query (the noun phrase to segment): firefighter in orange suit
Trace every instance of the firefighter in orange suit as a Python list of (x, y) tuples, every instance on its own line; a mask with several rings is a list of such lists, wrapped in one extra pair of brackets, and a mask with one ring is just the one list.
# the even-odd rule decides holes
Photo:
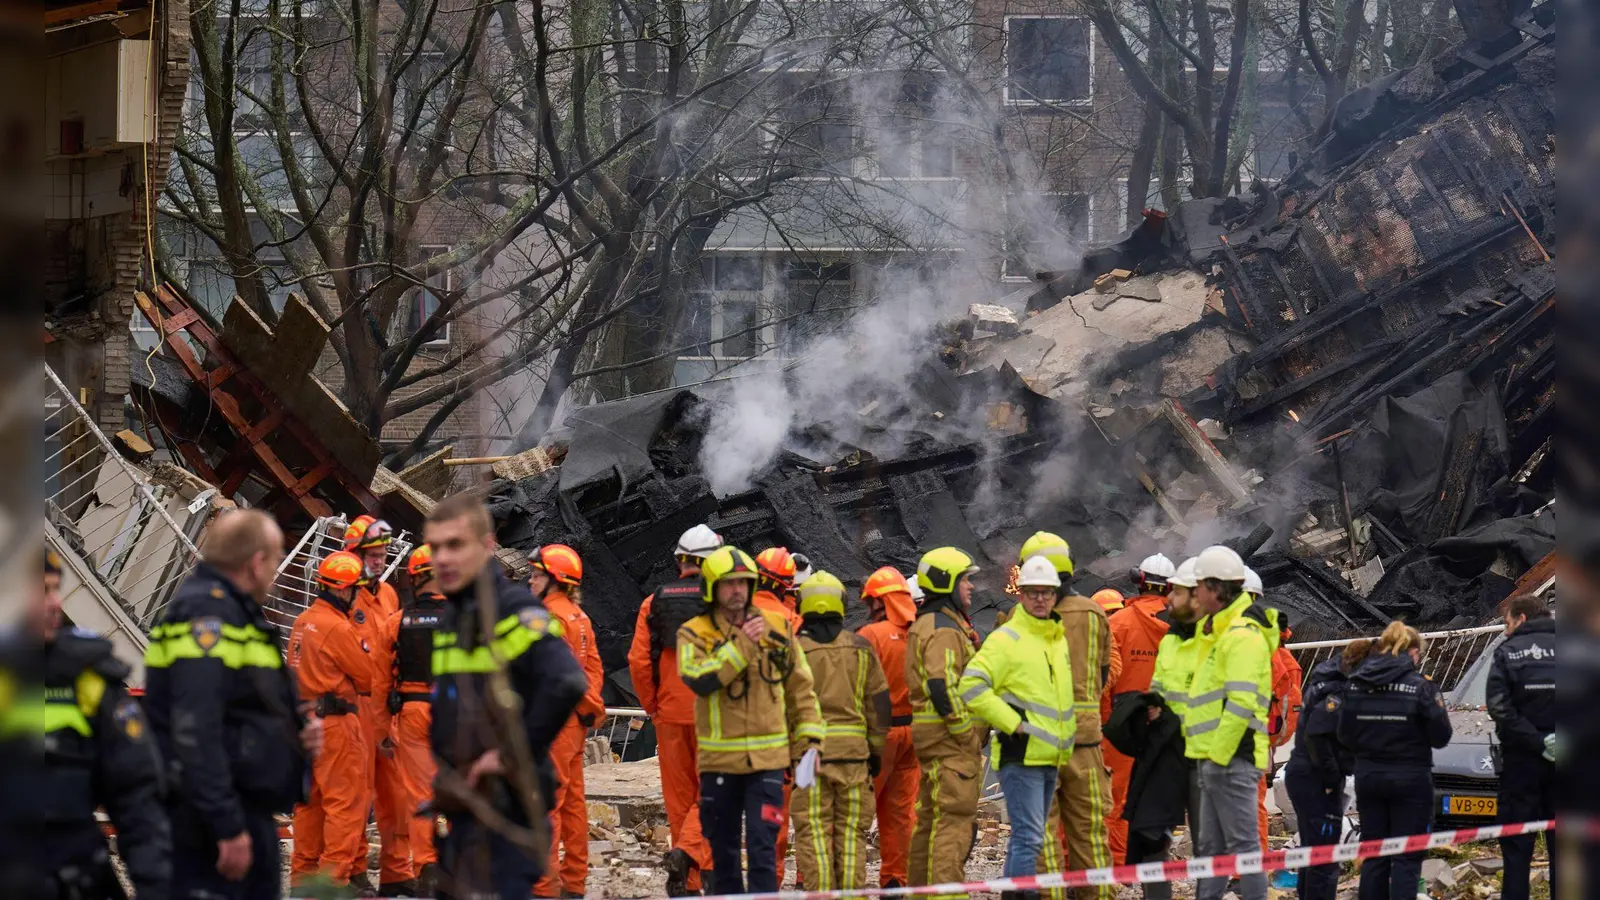
[[(755, 558), (758, 578), (751, 603), (754, 607), (779, 614), (787, 620), (792, 633), (798, 632), (803, 620), (797, 610), (795, 589), (796, 561), (786, 547), (772, 547), (760, 552)], [(792, 775), (786, 774), (783, 791), (782, 815), (784, 820), (779, 824), (776, 848), (776, 859), (781, 870), (788, 851), (793, 783)]]
[(568, 545), (544, 545), (530, 554), (529, 588), (553, 618), (563, 624), (563, 637), (585, 672), (588, 686), (586, 694), (552, 744), (550, 757), (557, 779), (549, 860), (544, 878), (535, 886), (536, 897), (584, 897), (588, 864), (588, 817), (584, 779), (584, 747), (589, 729), (605, 714), (601, 695), (604, 673), (591, 620), (581, 607), (580, 587), (583, 570), (580, 555)]
[(705, 525), (696, 525), (682, 535), (674, 551), (679, 577), (659, 587), (640, 607), (628, 658), (631, 683), (642, 707), (650, 716), (656, 732), (663, 795), (673, 847), (662, 860), (668, 874), (666, 890), (671, 897), (701, 892), (702, 874), (712, 870), (711, 851), (703, 836), (699, 816), (700, 792), (695, 712), (696, 696), (683, 682), (677, 670), (677, 633), (683, 624), (705, 612), (699, 567), (706, 556), (722, 546), (722, 539)]
[[(1111, 615), (1109, 621), (1112, 639), (1120, 665), (1118, 675), (1112, 678), (1107, 692), (1111, 706), (1123, 694), (1144, 694), (1150, 687), (1158, 648), (1170, 625), (1166, 615), (1169, 580), (1176, 572), (1176, 566), (1164, 555), (1158, 553), (1145, 558), (1132, 574), (1139, 593), (1125, 602), (1124, 608)], [(1113, 805), (1108, 821), (1108, 836), (1114, 863), (1123, 864), (1127, 854), (1128, 822), (1122, 818), (1133, 767), (1133, 759), (1117, 751), (1110, 741), (1101, 743), (1106, 762), (1111, 771)]]
[(905, 656), (908, 631), (917, 614), (905, 577), (892, 567), (884, 567), (871, 574), (862, 587), (862, 599), (873, 621), (857, 631), (873, 647), (886, 676), (890, 689), (891, 715), (882, 761), (874, 782), (880, 850), (880, 887), (901, 887), (907, 883), (910, 840), (915, 821), (919, 768), (911, 735), (912, 709), (905, 674)]
[(396, 762), (405, 786), (405, 806), (409, 825), (411, 860), (416, 872), (418, 896), (432, 896), (437, 880), (437, 856), (434, 844), (435, 816), (418, 814), (419, 809), (432, 800), (432, 784), (436, 769), (430, 744), (433, 634), (439, 628), (446, 601), (433, 582), (432, 549), (424, 543), (411, 553), (405, 565), (413, 585), (411, 602), (389, 618), (385, 646), (391, 647), (391, 681), (394, 686), (387, 698)]
[(369, 694), (360, 697), (361, 713), (369, 749), (370, 794), (381, 847), (378, 896), (410, 896), (416, 894), (410, 850), (411, 810), (407, 809), (407, 792), (404, 778), (395, 759), (395, 747), (390, 732), (388, 700), (392, 686), (392, 644), (386, 640), (389, 620), (400, 610), (395, 588), (381, 580), (387, 565), (389, 547), (393, 539), (393, 529), (386, 521), (363, 515), (352, 522), (345, 532), (345, 549), (361, 556), (366, 574), (357, 593), (351, 618), (371, 648), (379, 677)]
[(369, 644), (352, 621), (354, 594), (364, 571), (360, 558), (351, 552), (334, 552), (317, 566), (318, 597), (294, 622), (288, 645), (288, 664), (294, 672), (301, 699), (314, 705), (323, 723), (323, 747), (314, 762), (313, 779), (308, 801), (295, 807), (293, 825), (295, 837), (290, 878), (297, 882), (319, 872), (370, 896), (372, 888), (366, 870), (368, 852), (365, 831), (369, 798), (365, 787), (367, 746), (359, 714), (358, 697), (371, 691), (376, 675)]
[[(1268, 850), (1268, 813), (1265, 800), (1271, 783), (1275, 778), (1274, 758), (1277, 748), (1288, 742), (1297, 728), (1302, 699), (1301, 689), (1303, 670), (1291, 651), (1285, 646), (1292, 636), (1287, 617), (1279, 610), (1280, 642), (1272, 657), (1272, 694), (1268, 715), (1269, 747), (1268, 770), (1258, 784), (1258, 819), (1262, 851)], [(1263, 598), (1264, 586), (1259, 574), (1247, 566), (1244, 590), (1254, 596), (1258, 602)]]

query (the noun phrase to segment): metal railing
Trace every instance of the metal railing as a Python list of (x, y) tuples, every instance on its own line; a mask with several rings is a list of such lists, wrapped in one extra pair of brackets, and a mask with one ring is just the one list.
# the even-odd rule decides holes
[(195, 541), (210, 515), (215, 488), (201, 489), (185, 500), (178, 486), (159, 483), (147, 472), (124, 459), (59, 377), (46, 365), (44, 434), (45, 512), (51, 541), (59, 552), (83, 563), (73, 568), (86, 576), (63, 600), (68, 616), (79, 623), (96, 618), (97, 610), (85, 604), (91, 599), (114, 616), (113, 604), (138, 624), (137, 642), (169, 602), (178, 586), (194, 567), (198, 557)]
[[(343, 548), (343, 536), (348, 523), (347, 517), (341, 515), (317, 518), (288, 551), (279, 567), (266, 611), (268, 620), (287, 634), (296, 618), (315, 600), (318, 589), (315, 578), (316, 568), (326, 556)], [(409, 532), (399, 531), (389, 545), (383, 580), (387, 580), (404, 561), (413, 547)]]
[[(1435, 682), (1445, 692), (1452, 690), (1463, 675), (1504, 629), (1503, 625), (1490, 625), (1464, 629), (1422, 633), (1425, 645), (1420, 671)], [(1308, 676), (1314, 666), (1325, 660), (1334, 658), (1358, 638), (1339, 640), (1285, 644), (1300, 663), (1304, 674)]]

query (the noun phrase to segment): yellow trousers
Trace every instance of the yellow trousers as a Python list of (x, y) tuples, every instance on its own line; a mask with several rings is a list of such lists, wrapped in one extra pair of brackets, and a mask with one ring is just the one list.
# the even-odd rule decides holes
[[(965, 867), (973, 845), (976, 812), (982, 789), (982, 757), (975, 755), (928, 760), (922, 764), (917, 804), (916, 826), (912, 838), (910, 857), (910, 885), (917, 886), (964, 881)], [(928, 896), (950, 900), (965, 898), (965, 894)]]
[[(1113, 864), (1109, 843), (1107, 820), (1112, 808), (1111, 777), (1099, 745), (1076, 747), (1069, 763), (1059, 769), (1056, 793), (1047, 822), (1047, 835), (1040, 855), (1039, 866), (1041, 872), (1075, 871), (1106, 867)], [(1072, 893), (1077, 900), (1115, 900), (1116, 888), (1112, 886), (1074, 888)], [(1052, 896), (1060, 896), (1061, 891), (1048, 891)]]
[(815, 782), (807, 789), (794, 788), (789, 816), (794, 824), (793, 846), (800, 883), (809, 891), (858, 888), (865, 884), (868, 837), (874, 809), (872, 782), (866, 762), (826, 762), (819, 765)]

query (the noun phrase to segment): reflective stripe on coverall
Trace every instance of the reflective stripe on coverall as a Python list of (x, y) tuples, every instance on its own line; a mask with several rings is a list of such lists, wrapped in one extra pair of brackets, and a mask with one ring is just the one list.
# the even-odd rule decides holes
[(360, 697), (361, 715), (371, 759), (370, 769), (371, 787), (369, 795), (380, 842), (379, 885), (386, 885), (409, 881), (414, 877), (410, 848), (411, 811), (407, 808), (409, 794), (404, 776), (392, 750), (385, 752), (378, 747), (386, 739), (391, 739), (388, 697), (392, 684), (392, 647), (386, 642), (388, 621), (400, 608), (397, 594), (390, 584), (379, 582), (374, 590), (358, 588), (352, 612), (352, 620), (369, 645), (378, 676), (369, 692)]
[(604, 716), (605, 708), (601, 696), (604, 674), (591, 619), (561, 586), (555, 586), (544, 596), (544, 604), (551, 617), (563, 624), (563, 637), (585, 672), (589, 690), (551, 746), (550, 757), (557, 779), (557, 788), (552, 809), (551, 847), (545, 877), (536, 885), (535, 895), (545, 897), (559, 897), (563, 891), (580, 895), (585, 894), (588, 865), (588, 816), (584, 778), (584, 750), (588, 729)]
[(911, 735), (911, 706), (906, 679), (905, 659), (908, 629), (886, 620), (864, 626), (857, 632), (873, 646), (889, 684), (892, 717), (879, 772), (874, 784), (880, 851), (880, 886), (907, 883), (909, 848), (916, 813), (915, 806), (920, 772)]
[[(1294, 735), (1299, 719), (1301, 704), (1301, 685), (1303, 670), (1291, 651), (1280, 645), (1272, 655), (1272, 672), (1273, 690), (1268, 719), (1271, 749), (1275, 750), (1285, 744)], [(1263, 775), (1258, 790), (1259, 827), (1263, 852), (1268, 849), (1268, 813), (1265, 801), (1268, 792), (1267, 777)]]
[[(370, 692), (378, 676), (366, 642), (343, 607), (323, 595), (295, 620), (288, 643), (288, 662), (295, 675), (302, 701), (322, 702), (323, 748), (314, 761), (312, 785), (307, 802), (294, 807), (294, 840), (290, 879), (297, 881), (322, 871), (342, 885), (354, 874), (366, 872), (368, 853), (366, 826), (370, 795), (365, 785), (371, 758), (356, 704), (360, 694)], [(347, 705), (348, 712), (334, 712), (329, 703)]]
[[(1184, 726), (1187, 757), (1197, 760), (1208, 760), (1226, 767), (1248, 736), (1253, 742), (1253, 751), (1249, 757), (1257, 768), (1265, 770), (1268, 758), (1267, 715), (1271, 697), (1271, 659), (1279, 641), (1275, 610), (1256, 608), (1251, 596), (1243, 593), (1228, 606), (1200, 623), (1199, 634), (1211, 636), (1209, 641), (1201, 645), (1188, 693)], [(1269, 620), (1264, 624), (1258, 615)]]
[[(1118, 696), (1127, 693), (1144, 693), (1150, 689), (1159, 643), (1168, 631), (1168, 623), (1156, 617), (1166, 608), (1167, 599), (1159, 595), (1140, 595), (1129, 600), (1124, 608), (1111, 615), (1108, 621), (1117, 656), (1121, 661), (1120, 674), (1111, 681), (1107, 694), (1113, 703)], [(1134, 763), (1133, 759), (1119, 752), (1108, 742), (1102, 742), (1102, 751), (1112, 775), (1112, 807), (1107, 823), (1108, 839), (1115, 865), (1125, 863), (1128, 837), (1128, 822), (1122, 818)]]
[(912, 736), (921, 771), (916, 809), (917, 819), (910, 850), (909, 883), (914, 886), (961, 881), (973, 842), (974, 820), (982, 787), (982, 749), (985, 728), (976, 722), (959, 695), (958, 682), (976, 650), (977, 636), (963, 615), (953, 609), (957, 601), (947, 595), (932, 595), (909, 630), (906, 657), (906, 675), (913, 712)]
[(673, 847), (683, 849), (695, 864), (689, 875), (687, 885), (692, 892), (702, 890), (701, 873), (712, 869), (710, 849), (703, 835), (699, 817), (700, 787), (697, 763), (698, 747), (695, 726), (695, 696), (683, 682), (678, 672), (676, 651), (665, 647), (656, 659), (652, 657), (649, 618), (653, 597), (646, 597), (640, 608), (628, 656), (631, 681), (642, 708), (649, 714), (656, 733), (658, 759), (664, 803)]
[(818, 626), (801, 633), (800, 644), (812, 673), (819, 711), (826, 730), (817, 778), (810, 788), (794, 790), (795, 856), (799, 882), (807, 891), (858, 888), (865, 885), (868, 838), (871, 822), (869, 756), (882, 756), (890, 711), (889, 686), (878, 660), (867, 640), (842, 629), (829, 640), (826, 627)]

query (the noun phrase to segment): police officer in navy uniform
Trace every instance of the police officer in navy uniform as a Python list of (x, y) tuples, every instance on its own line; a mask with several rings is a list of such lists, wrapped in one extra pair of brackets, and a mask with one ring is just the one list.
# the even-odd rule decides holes
[(152, 628), (146, 656), (146, 711), (169, 768), (169, 806), (174, 842), (172, 886), (174, 898), (253, 900), (281, 897), (282, 870), (275, 814), (288, 814), (304, 795), (310, 760), (320, 747), (320, 721), (304, 717), (275, 632), (262, 611), (283, 555), (283, 534), (271, 517), (255, 509), (226, 512), (210, 526), (201, 549), (202, 560)]
[[(1432, 750), (1449, 744), (1453, 730), (1439, 689), (1418, 671), (1423, 645), (1417, 630), (1397, 620), (1388, 625), (1365, 660), (1351, 673), (1339, 714), (1337, 738), (1353, 755), (1356, 797), (1363, 840), (1399, 837), (1430, 832), (1433, 819)], [(1368, 859), (1361, 868), (1359, 900), (1414, 899), (1422, 867), (1422, 853)]]
[[(1510, 823), (1553, 818), (1555, 810), (1555, 771), (1553, 738), (1556, 722), (1556, 623), (1545, 600), (1521, 593), (1508, 599), (1504, 616), (1507, 636), (1494, 650), (1486, 686), (1486, 704), (1495, 724), (1501, 755), (1498, 811), (1500, 821)], [(1529, 896), (1531, 867), (1536, 835), (1526, 834), (1499, 839), (1505, 864), (1502, 893), (1503, 900), (1525, 900)], [(1556, 872), (1557, 841), (1546, 840), (1552, 875)]]
[[(1342, 837), (1346, 798), (1344, 790), (1346, 779), (1353, 771), (1353, 754), (1336, 740), (1339, 712), (1348, 684), (1348, 677), (1366, 658), (1373, 642), (1359, 639), (1347, 645), (1339, 658), (1324, 660), (1312, 668), (1303, 691), (1302, 708), (1293, 751), (1285, 770), (1286, 785), (1298, 823), (1302, 846), (1337, 844)], [(1298, 900), (1335, 900), (1340, 870), (1337, 864), (1310, 867), (1302, 871), (1297, 883)]]
[[(471, 805), (482, 800), (528, 839), (536, 827), (548, 833), (544, 816), (553, 800), (555, 783), (548, 757), (549, 747), (587, 690), (586, 675), (558, 632), (560, 626), (523, 585), (508, 581), (493, 558), (495, 542), (490, 513), (480, 500), (465, 494), (442, 500), (427, 517), (423, 538), (433, 551), (434, 578), (447, 600), (433, 645), (434, 698), (431, 738), (438, 767), (434, 800), (447, 819), (448, 833), (439, 848), (439, 896), (463, 899), (469, 897), (527, 898), (543, 872), (546, 859), (478, 822)], [(495, 722), (505, 720), (489, 710), (491, 706), (520, 713), (521, 736), (496, 734)], [(504, 704), (491, 693), (490, 674), (502, 671), (516, 702)], [(519, 744), (525, 744), (534, 771), (518, 766)], [(528, 796), (534, 796), (540, 808), (529, 810)]]
[(0, 825), (0, 839), (30, 870), (24, 884), (0, 880), (0, 896), (24, 898), (34, 896), (51, 900), (95, 900), (126, 896), (111, 865), (110, 850), (94, 814), (97, 806), (104, 806), (118, 834), (118, 852), (140, 900), (163, 900), (170, 895), (171, 836), (162, 802), (163, 776), (159, 755), (138, 703), (123, 686), (131, 668), (113, 656), (112, 643), (90, 632), (63, 627), (60, 591), (61, 559), (46, 551), (41, 589), (34, 596), (23, 631), (6, 637), (1, 662), (5, 678), (25, 677), (32, 684), (20, 693), (11, 693), (3, 717), (7, 726), (26, 723), (35, 765), (24, 768), (16, 780), (5, 777), (5, 804), (21, 815)]

